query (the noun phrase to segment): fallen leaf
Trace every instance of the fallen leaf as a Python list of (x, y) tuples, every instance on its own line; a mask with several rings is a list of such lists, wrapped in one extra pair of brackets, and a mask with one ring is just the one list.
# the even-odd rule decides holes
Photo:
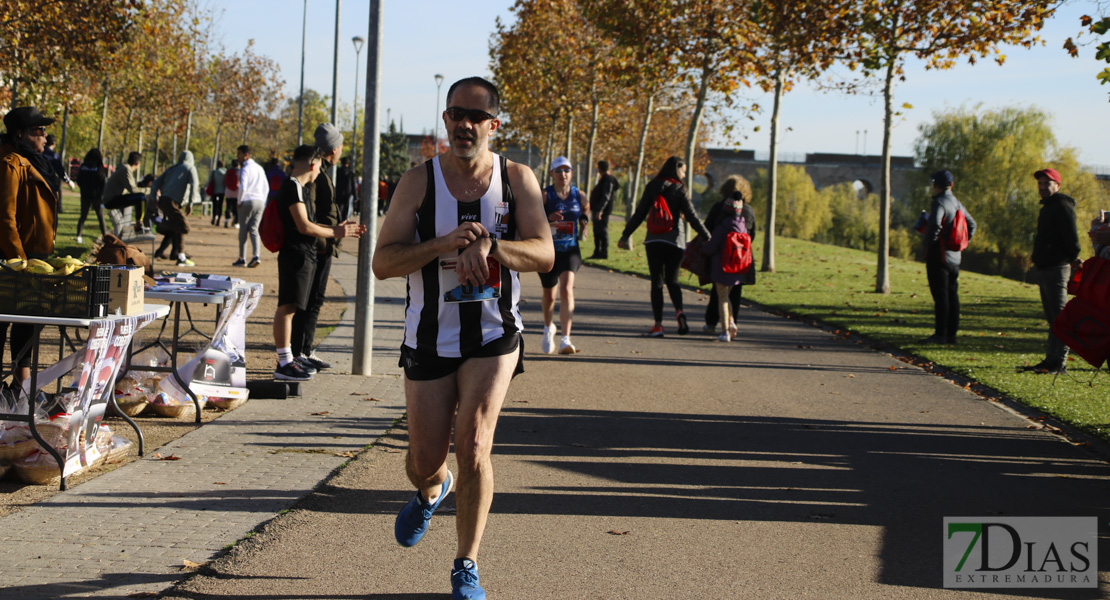
[(898, 370), (896, 366), (891, 366), (890, 365), (889, 370), (894, 371)]
[(518, 403), (530, 403), (530, 401), (528, 400), (521, 399), (519, 400), (514, 400), (511, 402)]
[(214, 482), (215, 485), (225, 485), (228, 483), (226, 482)]
[(318, 412), (310, 413), (310, 416), (325, 416), (331, 413), (328, 412), (330, 411), (322, 411)]
[(195, 570), (200, 568), (204, 566), (204, 563), (199, 563), (195, 562), (185, 559), (183, 562), (182, 570)]
[(391, 453), (399, 453), (402, 451), (401, 450), (393, 448), (385, 447), (380, 447), (379, 450), (384, 452)]
[(847, 377), (850, 378), (854, 378), (857, 377), (853, 374), (848, 374)]
[(356, 453), (352, 451), (345, 451), (343, 452), (338, 452), (334, 453), (336, 456), (350, 458), (354, 458), (356, 455)]
[(615, 535), (619, 536), (628, 535), (632, 532), (628, 531), (608, 530), (610, 531), (606, 532), (611, 535)]
[(151, 457), (156, 460), (169, 461), (174, 461), (181, 460), (181, 458), (177, 456), (173, 455), (163, 456), (159, 454), (156, 454)]
[(370, 393), (357, 392), (353, 392), (349, 395), (356, 396), (368, 396), (369, 394)]
[(638, 350), (632, 350), (631, 353), (636, 354), (643, 354), (643, 352)]
[(370, 398), (365, 398), (363, 399), (364, 401), (381, 402), (385, 400), (381, 398), (372, 397), (368, 397)]

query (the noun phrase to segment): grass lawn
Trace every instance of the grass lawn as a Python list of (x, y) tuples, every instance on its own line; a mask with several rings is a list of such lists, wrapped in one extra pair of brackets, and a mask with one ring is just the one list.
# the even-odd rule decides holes
[[(924, 263), (890, 259), (891, 294), (875, 294), (876, 254), (780, 237), (776, 241), (776, 273), (757, 273), (757, 284), (745, 288), (744, 299), (898, 347), (1105, 439), (1110, 439), (1110, 378), (1076, 356), (1069, 356), (1068, 375), (1057, 377), (1016, 372), (1016, 366), (1037, 363), (1043, 358), (1048, 330), (1035, 285), (965, 271), (960, 274), (961, 326), (958, 346), (930, 346), (915, 343), (933, 333), (933, 302), (928, 289)], [(621, 251), (615, 247), (624, 223), (614, 221), (610, 226), (610, 260), (586, 262), (618, 271), (648, 275), (642, 242), (644, 226), (633, 235), (633, 251)], [(757, 266), (761, 261), (763, 236), (758, 236), (754, 247)], [(697, 280), (683, 270), (682, 283), (697, 288)]]

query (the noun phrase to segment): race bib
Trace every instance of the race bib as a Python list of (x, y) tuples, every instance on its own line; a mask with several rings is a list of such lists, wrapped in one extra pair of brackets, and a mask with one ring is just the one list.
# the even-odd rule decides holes
[(551, 232), (555, 251), (560, 252), (566, 252), (573, 248), (576, 244), (574, 221), (557, 221), (550, 223)]
[(489, 269), (489, 275), (486, 281), (482, 285), (459, 284), (456, 271), (457, 259), (439, 259), (440, 277), (440, 289), (445, 291), (442, 298), (445, 303), (456, 303), (495, 300), (501, 298), (500, 263), (496, 260), (487, 256), (487, 265)]

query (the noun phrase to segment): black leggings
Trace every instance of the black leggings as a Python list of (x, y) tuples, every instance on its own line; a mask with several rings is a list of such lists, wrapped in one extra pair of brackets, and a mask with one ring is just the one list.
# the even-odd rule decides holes
[[(98, 221), (102, 237), (106, 232), (104, 214), (103, 208), (99, 199), (87, 198), (82, 193), (81, 200), (81, 210), (79, 219), (77, 225), (77, 236), (81, 236), (83, 231), (84, 224), (87, 218), (90, 209), (94, 208)], [(95, 203), (95, 209), (93, 206)]]
[(651, 299), (653, 315), (656, 322), (662, 322), (663, 300), (663, 288), (665, 283), (677, 315), (683, 311), (682, 294), (678, 278), (681, 263), (684, 253), (683, 249), (666, 242), (652, 242), (645, 245), (651, 282)]

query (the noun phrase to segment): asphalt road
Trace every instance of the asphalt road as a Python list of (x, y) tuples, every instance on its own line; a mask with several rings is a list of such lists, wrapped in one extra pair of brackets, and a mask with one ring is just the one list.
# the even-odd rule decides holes
[[(738, 341), (725, 344), (699, 331), (706, 297), (686, 293), (693, 332), (659, 339), (643, 337), (651, 323), (646, 280), (585, 267), (579, 274), (574, 342), (582, 352), (576, 356), (540, 355), (539, 283), (535, 275), (525, 275), (526, 372), (514, 381), (499, 422), (494, 459), (498, 488), (478, 563), (490, 599), (783, 598), (962, 598), (994, 596), (1065, 598), (1105, 597), (1104, 589), (956, 591), (941, 588), (944, 516), (1096, 516), (1106, 523), (1110, 469), (1096, 448), (1077, 446), (947, 380), (833, 334), (749, 308), (743, 310)], [(448, 599), (449, 571), (454, 552), (453, 497), (448, 498), (421, 544), (405, 550), (393, 541), (393, 517), (412, 493), (403, 474), (403, 422), (293, 509), (163, 597), (179, 599)], [(1107, 577), (1106, 525), (1100, 525), (1100, 579)]]

